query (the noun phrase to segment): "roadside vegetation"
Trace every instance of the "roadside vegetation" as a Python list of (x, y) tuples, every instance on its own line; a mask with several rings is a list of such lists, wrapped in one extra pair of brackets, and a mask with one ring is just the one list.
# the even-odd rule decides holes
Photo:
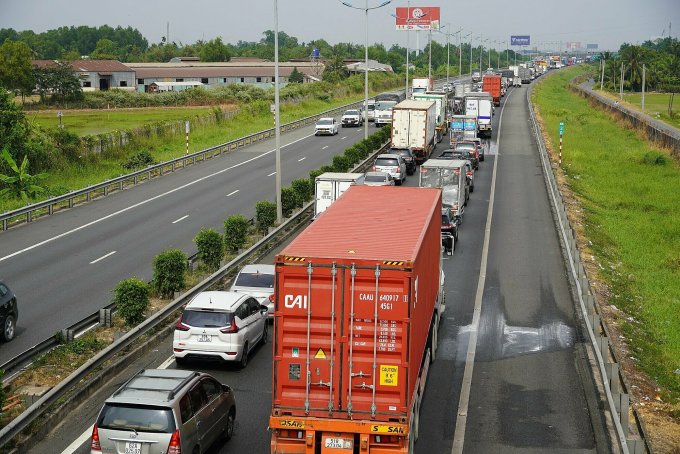
[[(673, 127), (680, 128), (680, 114), (671, 108), (672, 116), (669, 115), (669, 107), (675, 105), (680, 105), (680, 95), (673, 93), (645, 93), (645, 106), (644, 113), (650, 116), (666, 123)], [(620, 95), (605, 91), (601, 92), (613, 100), (619, 101), (625, 106), (638, 111), (642, 112), (641, 93), (624, 93), (622, 103), (619, 96)]]
[[(598, 290), (598, 299), (612, 331), (612, 339), (621, 347), (620, 359), (633, 386), (631, 391), (637, 399), (636, 407), (651, 420), (647, 420), (655, 439), (659, 434), (659, 425), (670, 424), (662, 429), (671, 438), (670, 445), (677, 447), (680, 442), (680, 355), (680, 197), (680, 165), (668, 152), (654, 147), (636, 131), (624, 127), (571, 91), (567, 84), (577, 75), (597, 71), (596, 67), (582, 66), (559, 71), (541, 81), (534, 91), (533, 100), (538, 109), (545, 135), (555, 151), (559, 147), (558, 124), (564, 121), (563, 162), (560, 172), (567, 192), (574, 200), (570, 212), (571, 222), (581, 235), (581, 255)], [(668, 445), (661, 445), (659, 452), (671, 452)]]

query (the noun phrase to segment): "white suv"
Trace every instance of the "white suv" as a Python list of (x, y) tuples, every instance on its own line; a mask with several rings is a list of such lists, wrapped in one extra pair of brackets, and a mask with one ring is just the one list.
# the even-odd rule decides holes
[(273, 321), (275, 305), (274, 289), (275, 275), (275, 266), (271, 264), (247, 264), (239, 272), (230, 290), (233, 292), (245, 293), (255, 297), (262, 304), (268, 307), (268, 318)]
[(315, 125), (315, 135), (319, 135), (326, 134), (334, 135), (338, 134), (339, 130), (338, 121), (334, 118), (329, 117), (325, 117), (318, 120)]
[(173, 354), (178, 365), (187, 359), (221, 359), (225, 361), (238, 361), (243, 368), (247, 366), (249, 352), (259, 343), (266, 343), (268, 335), (267, 306), (262, 305), (251, 295), (227, 291), (208, 291), (199, 294), (187, 304), (175, 327), (173, 343)]
[(397, 184), (401, 185), (406, 179), (406, 164), (401, 155), (393, 154), (382, 154), (377, 156), (372, 169), (375, 172), (384, 172), (390, 174)]

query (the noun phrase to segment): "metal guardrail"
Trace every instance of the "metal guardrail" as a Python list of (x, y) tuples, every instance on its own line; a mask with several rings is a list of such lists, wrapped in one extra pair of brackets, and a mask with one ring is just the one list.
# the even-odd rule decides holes
[[(50, 215), (62, 208), (72, 208), (78, 204), (88, 202), (97, 197), (107, 196), (111, 191), (120, 191), (126, 188), (176, 170), (181, 169), (200, 161), (204, 161), (274, 136), (275, 132), (273, 128), (261, 131), (212, 147), (178, 158), (155, 165), (78, 190), (21, 208), (0, 214), (0, 231), (5, 231), (11, 225), (23, 222), (32, 222), (34, 218), (46, 215)], [(330, 115), (336, 115), (351, 107), (359, 106), (364, 101), (358, 101), (281, 125), (281, 132), (287, 132), (313, 123), (319, 118)]]
[[(635, 409), (630, 407), (630, 400), (627, 383), (622, 373), (614, 350), (609, 340), (609, 333), (601, 318), (592, 288), (587, 275), (586, 269), (581, 259), (576, 239), (576, 234), (569, 222), (563, 197), (559, 190), (556, 177), (535, 114), (530, 98), (534, 85), (532, 84), (527, 92), (530, 119), (538, 147), (550, 200), (554, 209), (558, 233), (562, 240), (570, 274), (574, 281), (579, 305), (603, 383), (609, 412), (611, 413), (616, 432), (619, 449), (625, 454), (641, 454), (645, 453), (653, 454), (644, 426)], [(630, 432), (629, 410), (631, 410), (638, 433), (637, 437)]]
[[(97, 354), (49, 391), (0, 431), (0, 447), (4, 446), (45, 412), (53, 404), (64, 396), (89, 374), (129, 346), (142, 335), (165, 320), (199, 293), (210, 288), (232, 273), (249, 260), (271, 244), (276, 245), (292, 235), (312, 217), (314, 202), (310, 202), (269, 234), (204, 280), (177, 298)], [(376, 155), (384, 151), (389, 144), (387, 143), (374, 152), (366, 159), (355, 167), (353, 171), (363, 171), (369, 167)], [(55, 336), (34, 347), (32, 358), (39, 352), (45, 352), (50, 342), (58, 343)], [(92, 315), (72, 326), (83, 328), (99, 320), (99, 312), (96, 317)], [(28, 351), (9, 361), (15, 363), (22, 355), (24, 363), (28, 356)]]

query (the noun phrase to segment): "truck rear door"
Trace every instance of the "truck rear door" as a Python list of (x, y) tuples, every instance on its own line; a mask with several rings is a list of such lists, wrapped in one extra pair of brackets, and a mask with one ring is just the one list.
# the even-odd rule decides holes
[(392, 135), (393, 148), (408, 148), (409, 144), (409, 126), (410, 118), (409, 111), (404, 109), (393, 109), (393, 119), (392, 126), (394, 129)]

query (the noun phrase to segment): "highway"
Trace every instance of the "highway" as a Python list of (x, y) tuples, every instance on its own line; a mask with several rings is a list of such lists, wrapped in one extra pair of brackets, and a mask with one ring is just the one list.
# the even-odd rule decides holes
[[(444, 258), (447, 309), (440, 329), (438, 358), (431, 367), (421, 414), (420, 434), (415, 453), (522, 453), (545, 452), (595, 453), (610, 452), (584, 354), (578, 319), (575, 314), (535, 144), (530, 134), (525, 88), (510, 90), (503, 108), (496, 111), (491, 149), (476, 176), (475, 189), (466, 210), (458, 246), (453, 256)], [(212, 363), (192, 363), (193, 368), (211, 373), (235, 389), (238, 412), (234, 438), (226, 444), (213, 447), (211, 453), (244, 452), (269, 453), (268, 417), (271, 403), (271, 348), (262, 346), (254, 352), (246, 369)], [(176, 367), (171, 359), (171, 336), (157, 348), (133, 363), (117, 380), (103, 387), (34, 449), (55, 452), (89, 452), (89, 431), (103, 400), (131, 375), (144, 367)], [(417, 186), (417, 175), (407, 179), (407, 186)]]
[[(179, 248), (190, 254), (196, 251), (192, 239), (202, 227), (212, 227), (222, 233), (224, 220), (230, 215), (239, 213), (252, 218), (256, 202), (266, 199), (272, 200), (275, 189), (275, 163), (274, 140), (267, 140), (104, 198), (0, 233), (0, 276), (18, 296), (19, 316), (16, 338), (12, 342), (0, 344), (0, 364), (111, 303), (112, 291), (121, 280), (134, 276), (147, 280), (151, 280), (153, 257), (171, 247)], [(332, 157), (363, 138), (363, 128), (342, 128), (337, 136), (314, 136), (314, 125), (282, 134), (282, 185), (287, 186), (293, 178), (308, 177), (309, 171), (329, 163)]]

